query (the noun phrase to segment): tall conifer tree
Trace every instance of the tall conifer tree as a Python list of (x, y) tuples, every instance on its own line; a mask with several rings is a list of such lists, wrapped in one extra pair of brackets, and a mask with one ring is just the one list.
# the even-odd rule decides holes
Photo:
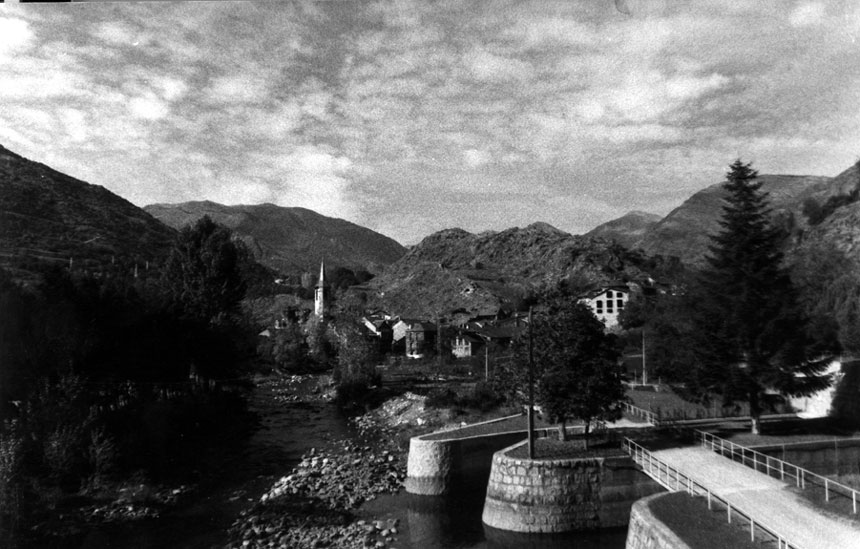
[(695, 353), (697, 361), (696, 379), (700, 390), (721, 393), (724, 403), (743, 402), (749, 404), (753, 433), (760, 433), (760, 418), (775, 395), (804, 396), (827, 387), (832, 380), (824, 372), (835, 350), (816, 345), (809, 334), (807, 319), (798, 303), (797, 293), (785, 267), (781, 250), (782, 234), (771, 225), (767, 194), (761, 191), (761, 183), (756, 181), (757, 172), (738, 159), (730, 167), (724, 187), (728, 194), (720, 223), (721, 231), (712, 237), (706, 267), (701, 274), (697, 291), (693, 292), (695, 311)]

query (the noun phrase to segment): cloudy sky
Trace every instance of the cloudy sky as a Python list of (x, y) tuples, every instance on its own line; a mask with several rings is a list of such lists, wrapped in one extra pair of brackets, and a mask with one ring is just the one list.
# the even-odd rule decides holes
[(576, 234), (635, 209), (664, 215), (697, 190), (721, 180), (727, 165), (740, 156), (764, 173), (836, 175), (860, 158), (860, 4), (854, 1), (720, 0), (620, 0), (620, 9), (612, 0), (460, 1), (399, 1), (0, 4), (0, 145), (91, 183), (102, 185), (138, 205), (206, 199), (227, 204), (271, 203), (304, 207), (362, 224), (408, 245), (441, 228), (459, 227), (476, 232), (544, 221)]

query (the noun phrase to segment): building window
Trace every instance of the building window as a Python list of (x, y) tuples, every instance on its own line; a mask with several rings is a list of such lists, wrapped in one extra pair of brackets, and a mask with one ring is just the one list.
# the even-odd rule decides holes
[(613, 292), (610, 290), (609, 289), (606, 293), (607, 298), (612, 298), (613, 296)]
[(596, 300), (596, 309), (598, 314), (602, 313), (603, 307), (603, 300)]
[(618, 299), (617, 302), (617, 307), (619, 311), (624, 308), (624, 303), (622, 299)]

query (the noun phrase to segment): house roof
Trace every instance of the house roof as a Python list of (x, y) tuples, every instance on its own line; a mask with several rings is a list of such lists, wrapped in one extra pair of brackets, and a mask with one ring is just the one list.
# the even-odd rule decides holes
[(513, 338), (525, 329), (525, 326), (518, 327), (513, 325), (508, 325), (506, 326), (487, 326), (475, 331), (475, 334), (485, 339), (502, 339)]
[(620, 291), (626, 293), (630, 293), (630, 288), (626, 285), (619, 284), (617, 285), (612, 285), (602, 286), (588, 291), (584, 293), (579, 296), (580, 299), (591, 299), (596, 297), (604, 293), (609, 290), (616, 291)]

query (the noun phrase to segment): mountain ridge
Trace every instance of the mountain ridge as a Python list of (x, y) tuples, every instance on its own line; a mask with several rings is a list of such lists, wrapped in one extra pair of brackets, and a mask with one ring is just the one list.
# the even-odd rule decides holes
[(258, 261), (269, 267), (288, 274), (313, 272), (323, 258), (328, 265), (367, 270), (376, 273), (403, 255), (407, 250), (391, 238), (346, 220), (325, 216), (307, 208), (278, 206), (270, 203), (251, 205), (225, 205), (210, 201), (190, 201), (179, 203), (158, 203), (145, 206), (144, 210), (171, 227), (178, 229), (207, 215), (215, 221), (229, 228), (246, 243)]

